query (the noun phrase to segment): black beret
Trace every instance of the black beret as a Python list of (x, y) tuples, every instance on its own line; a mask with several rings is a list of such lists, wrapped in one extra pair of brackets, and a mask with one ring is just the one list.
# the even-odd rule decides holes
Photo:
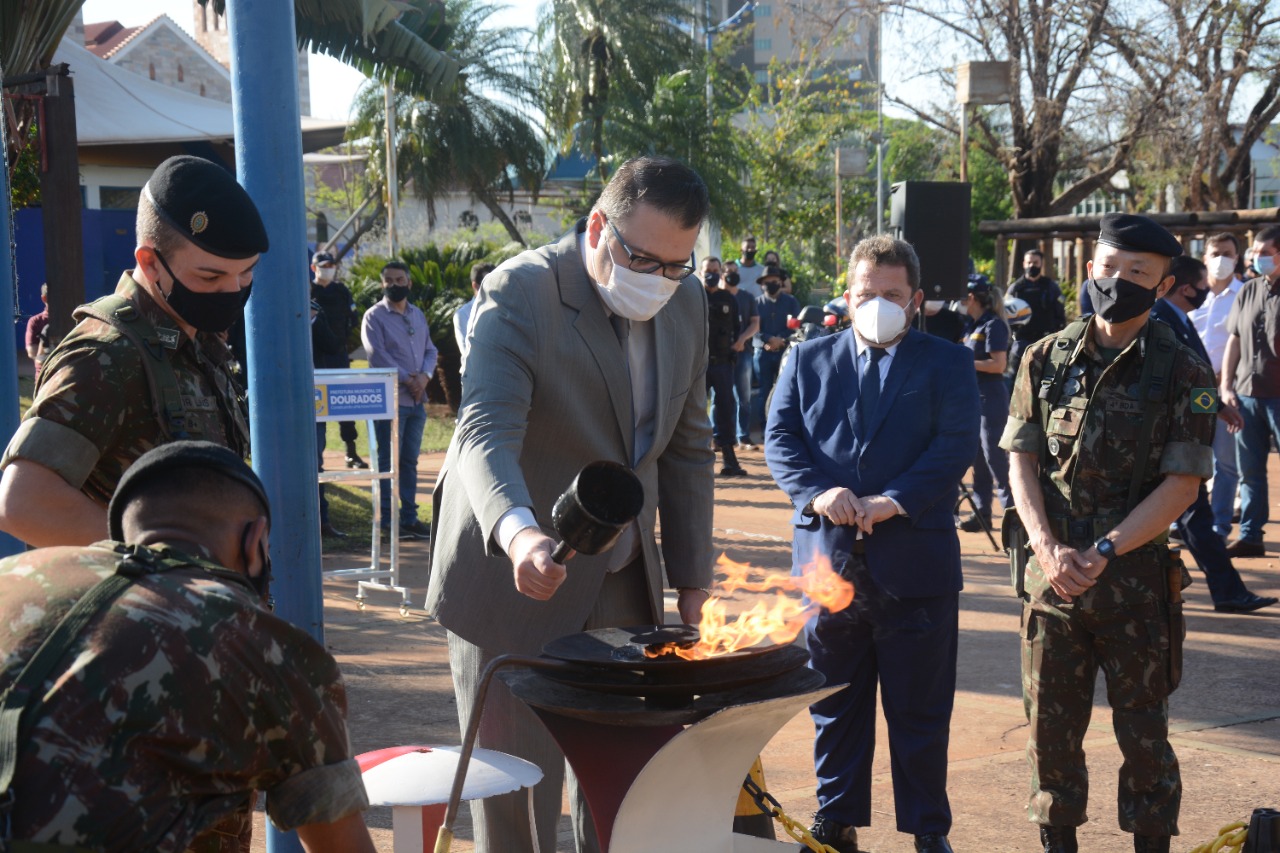
[(786, 271), (778, 266), (770, 265), (765, 268), (765, 272), (758, 277), (762, 280), (768, 278), (777, 278), (781, 279), (786, 277)]
[(1183, 254), (1182, 246), (1170, 232), (1150, 218), (1136, 214), (1110, 213), (1102, 219), (1098, 242), (1128, 251), (1151, 253), (1169, 257), (1177, 257)]
[(163, 477), (178, 469), (191, 468), (205, 469), (240, 483), (250, 490), (260, 500), (269, 521), (270, 506), (263, 484), (254, 471), (231, 450), (211, 442), (182, 440), (162, 445), (143, 454), (123, 475), (108, 505), (109, 534), (112, 539), (123, 540), (122, 520), (126, 507), (134, 495), (147, 484)]
[(184, 155), (169, 158), (154, 171), (143, 190), (162, 220), (201, 249), (223, 258), (243, 259), (268, 251), (268, 237), (258, 209), (246, 191), (224, 167), (199, 157)]

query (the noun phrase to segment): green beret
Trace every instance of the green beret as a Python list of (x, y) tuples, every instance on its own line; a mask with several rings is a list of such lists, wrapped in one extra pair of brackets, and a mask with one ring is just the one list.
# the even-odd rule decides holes
[(1171, 258), (1183, 255), (1183, 248), (1176, 238), (1166, 229), (1148, 217), (1136, 214), (1110, 213), (1103, 217), (1098, 243), (1110, 245), (1123, 250), (1156, 254)]
[(194, 468), (204, 469), (242, 484), (256, 496), (263, 506), (266, 516), (270, 521), (270, 506), (263, 484), (254, 471), (231, 450), (211, 442), (183, 440), (161, 445), (143, 454), (123, 475), (108, 506), (109, 536), (116, 540), (123, 540), (123, 515), (130, 500), (149, 483), (165, 477), (175, 470)]
[(268, 237), (258, 209), (249, 195), (226, 168), (203, 158), (184, 155), (168, 158), (154, 172), (142, 190), (162, 220), (201, 249), (226, 259), (244, 259), (268, 251)]

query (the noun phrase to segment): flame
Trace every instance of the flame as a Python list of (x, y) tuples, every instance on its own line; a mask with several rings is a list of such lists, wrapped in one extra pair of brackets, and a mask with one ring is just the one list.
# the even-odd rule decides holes
[[(699, 628), (700, 640), (691, 646), (669, 643), (644, 651), (647, 657), (674, 655), (687, 660), (697, 660), (726, 654), (753, 646), (767, 638), (778, 644), (789, 643), (796, 638), (808, 620), (822, 607), (837, 613), (851, 605), (855, 594), (853, 585), (832, 568), (830, 559), (817, 554), (798, 577), (771, 572), (733, 561), (722, 554), (716, 564), (724, 576), (702, 608)], [(726, 611), (725, 599), (738, 590), (754, 593), (774, 593), (772, 605), (762, 600), (731, 621)], [(808, 597), (807, 604), (798, 594)]]

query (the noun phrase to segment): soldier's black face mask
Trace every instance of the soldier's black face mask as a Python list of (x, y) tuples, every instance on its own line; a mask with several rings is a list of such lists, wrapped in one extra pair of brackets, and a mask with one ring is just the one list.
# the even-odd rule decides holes
[(1089, 279), (1086, 286), (1095, 311), (1100, 318), (1110, 323), (1120, 323), (1136, 318), (1153, 307), (1156, 299), (1156, 288), (1149, 288), (1120, 277)]
[(200, 331), (215, 333), (227, 332), (243, 315), (244, 307), (250, 297), (252, 284), (248, 285), (235, 292), (202, 293), (190, 290), (175, 276), (161, 252), (154, 248), (155, 255), (173, 282), (171, 290), (165, 297), (169, 305), (184, 321)]

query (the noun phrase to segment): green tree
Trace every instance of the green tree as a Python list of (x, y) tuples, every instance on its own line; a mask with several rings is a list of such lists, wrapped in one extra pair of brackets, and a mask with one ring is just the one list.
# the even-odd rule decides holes
[(692, 6), (685, 0), (549, 0), (537, 29), (542, 79), (542, 109), (550, 129), (564, 151), (576, 144), (595, 157), (601, 180), (607, 180), (614, 158), (606, 140), (606, 124), (641, 110), (653, 99), (660, 78), (695, 65), (695, 45), (687, 30)]
[[(396, 122), (396, 169), (399, 188), (411, 185), (414, 194), (426, 203), (430, 224), (435, 225), (435, 202), (447, 193), (463, 188), (487, 208), (515, 241), (526, 242), (523, 235), (502, 205), (502, 198), (511, 199), (517, 184), (537, 195), (546, 166), (546, 144), (529, 111), (536, 94), (518, 45), (524, 42), (523, 30), (486, 23), (500, 8), (480, 0), (451, 0), (447, 5), (447, 37), (442, 46), (464, 63), (466, 70), (456, 86), (426, 99), (398, 91), (393, 99)], [(372, 139), (366, 177), (377, 188), (385, 187), (385, 102), (383, 85), (371, 81), (357, 95), (354, 121), (348, 136)]]

